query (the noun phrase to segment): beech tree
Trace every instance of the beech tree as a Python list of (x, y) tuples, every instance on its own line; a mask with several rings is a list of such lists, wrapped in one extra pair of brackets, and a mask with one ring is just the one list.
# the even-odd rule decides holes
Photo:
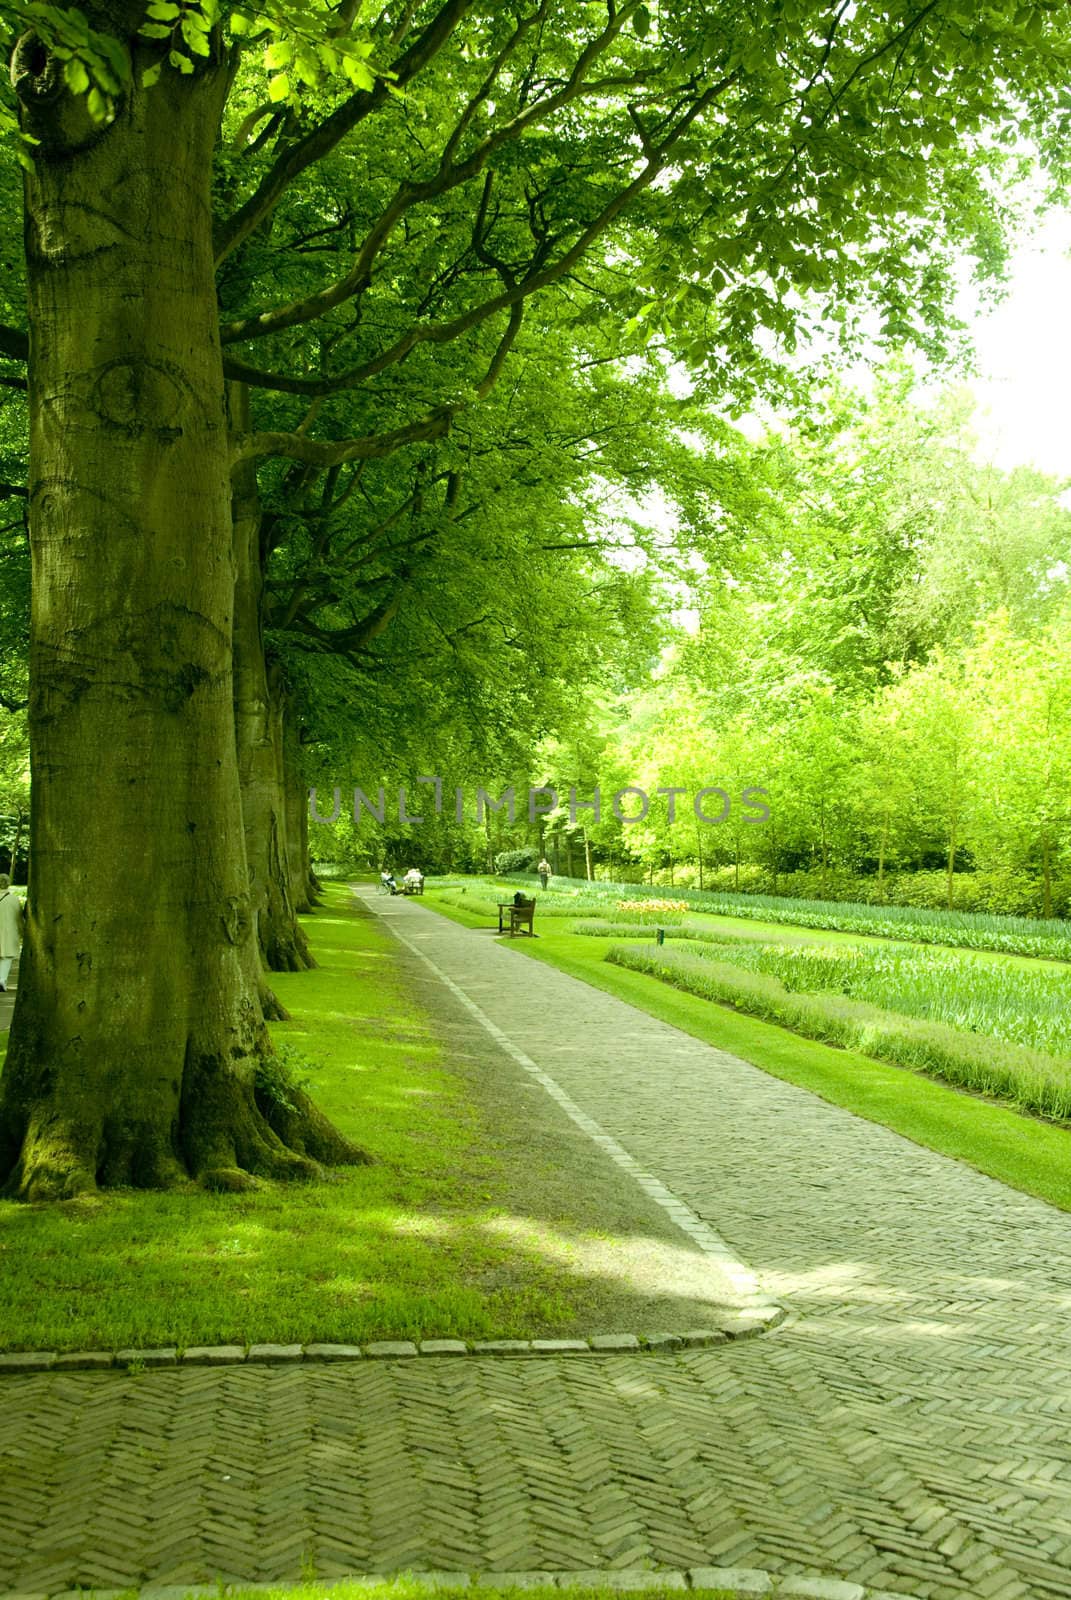
[[(0, 1174), (11, 1193), (35, 1199), (73, 1195), (98, 1183), (241, 1185), (245, 1174), (312, 1175), (321, 1162), (359, 1158), (303, 1100), (284, 1124), (255, 1090), (266, 1052), (234, 710), (235, 578), (256, 513), (251, 473), (277, 458), (320, 469), (383, 458), (441, 439), (501, 381), (528, 307), (547, 295), (622, 326), (621, 356), (642, 353), (653, 336), (696, 366), (704, 391), (742, 403), (776, 376), (780, 352), (822, 315), (850, 332), (857, 311), (877, 303), (889, 335), (940, 346), (949, 259), (965, 245), (992, 259), (1002, 220), (1001, 151), (1032, 135), (1056, 160), (1066, 139), (1067, 21), (1063, 7), (948, 0), (892, 0), (881, 7), (780, 0), (755, 4), (458, 0), (219, 7), (216, 0), (105, 0), (84, 13), (32, 1), (12, 9), (12, 78), (23, 142), (28, 327), (0, 331), (2, 353), (28, 357), (32, 593), (29, 714), (34, 787), (29, 926), (0, 1102)], [(228, 383), (290, 399), (287, 425), (264, 427), (227, 401)], [(323, 212), (320, 234), (280, 264), (273, 251), (311, 195)], [(479, 353), (477, 381), (458, 393), (439, 354), (460, 340)], [(259, 666), (251, 668), (248, 725), (256, 737)], [(346, 428), (345, 396), (358, 396), (361, 431)], [(605, 272), (594, 293), (584, 274), (597, 260)]]

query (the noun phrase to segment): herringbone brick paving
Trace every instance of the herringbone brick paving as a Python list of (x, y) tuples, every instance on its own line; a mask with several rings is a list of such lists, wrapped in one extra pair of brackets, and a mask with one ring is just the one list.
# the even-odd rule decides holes
[(1066, 1596), (1071, 1589), (1071, 1228), (1065, 1215), (835, 1108), (408, 902), (377, 905), (589, 1114), (737, 1249), (794, 1315), (784, 1328), (753, 1341), (675, 1355), (367, 1362), (335, 1367), (181, 1369), (141, 1375), (51, 1374), (5, 1381), (0, 1399), (0, 1587), (41, 1592), (76, 1585), (297, 1577), (311, 1562), (323, 1577), (357, 1571), (742, 1566), (829, 1574), (938, 1600)]

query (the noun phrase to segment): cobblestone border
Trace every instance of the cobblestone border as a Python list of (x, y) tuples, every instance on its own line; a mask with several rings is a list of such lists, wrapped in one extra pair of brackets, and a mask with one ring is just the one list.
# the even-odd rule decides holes
[(246, 1592), (262, 1594), (310, 1587), (329, 1591), (341, 1585), (386, 1585), (397, 1579), (420, 1582), (431, 1589), (462, 1589), (474, 1586), (532, 1589), (580, 1586), (621, 1593), (702, 1589), (727, 1590), (742, 1600), (763, 1596), (765, 1600), (918, 1600), (901, 1592), (882, 1591), (838, 1579), (821, 1576), (781, 1576), (756, 1569), (699, 1567), (685, 1570), (634, 1568), (612, 1570), (505, 1572), (408, 1572), (400, 1574), (361, 1574), (329, 1580), (306, 1580), (300, 1583), (260, 1583), (217, 1585), (156, 1585), (136, 1590), (102, 1589), (31, 1593), (12, 1592), (0, 1593), (0, 1600), (119, 1600), (136, 1593), (138, 1600), (219, 1600), (226, 1596)]
[(668, 1353), (714, 1346), (759, 1335), (783, 1323), (787, 1312), (777, 1304), (750, 1307), (720, 1319), (717, 1327), (678, 1334), (608, 1334), (579, 1339), (505, 1339), (478, 1341), (435, 1339), (419, 1341), (375, 1341), (361, 1345), (325, 1343), (202, 1346), (57, 1353), (52, 1351), (0, 1353), (0, 1376), (88, 1370), (173, 1368), (180, 1365), (214, 1367), (247, 1364), (277, 1365), (313, 1362), (474, 1356), (519, 1357), (653, 1352)]

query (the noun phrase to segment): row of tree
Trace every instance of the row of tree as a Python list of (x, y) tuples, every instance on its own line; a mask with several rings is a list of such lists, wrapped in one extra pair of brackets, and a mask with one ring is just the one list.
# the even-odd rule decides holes
[[(583, 727), (593, 678), (624, 691), (651, 642), (653, 583), (618, 554), (647, 536), (598, 516), (607, 483), (634, 494), (657, 478), (679, 507), (682, 543), (699, 539), (731, 485), (717, 482), (717, 409), (791, 389), (783, 358), (820, 323), (850, 344), (861, 316), (876, 309), (887, 337), (941, 353), (950, 341), (946, 288), (961, 251), (998, 270), (1008, 187), (1029, 137), (1061, 183), (1067, 148), (1069, 21), (1062, 6), (903, 0), (878, 8), (799, 0), (659, 6), (635, 0), (386, 0), (377, 6), (102, 0), (91, 11), (15, 4), (0, 11), (11, 30), (11, 143), (0, 196), (9, 247), (2, 255), (5, 495), (28, 514), (3, 545), (3, 708), (27, 719), (33, 791), (28, 932), (0, 1097), (0, 1184), (29, 1198), (69, 1195), (100, 1183), (241, 1185), (247, 1173), (310, 1175), (321, 1161), (359, 1158), (301, 1098), (289, 1113), (257, 1096), (268, 1041), (264, 968), (305, 959), (294, 918), (308, 885), (302, 792), (308, 779), (361, 752), (446, 773), (450, 760), (505, 770), (541, 736)], [(666, 363), (680, 359), (696, 374), (687, 407), (665, 392)], [(706, 455), (689, 449), (681, 425), (710, 441)]]

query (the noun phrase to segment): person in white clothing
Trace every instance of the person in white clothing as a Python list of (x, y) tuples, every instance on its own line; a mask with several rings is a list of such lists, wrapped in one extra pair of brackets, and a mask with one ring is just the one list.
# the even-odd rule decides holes
[(0, 874), (0, 992), (5, 991), (11, 966), (20, 949), (25, 919), (24, 905), (10, 889), (10, 877), (6, 874)]

